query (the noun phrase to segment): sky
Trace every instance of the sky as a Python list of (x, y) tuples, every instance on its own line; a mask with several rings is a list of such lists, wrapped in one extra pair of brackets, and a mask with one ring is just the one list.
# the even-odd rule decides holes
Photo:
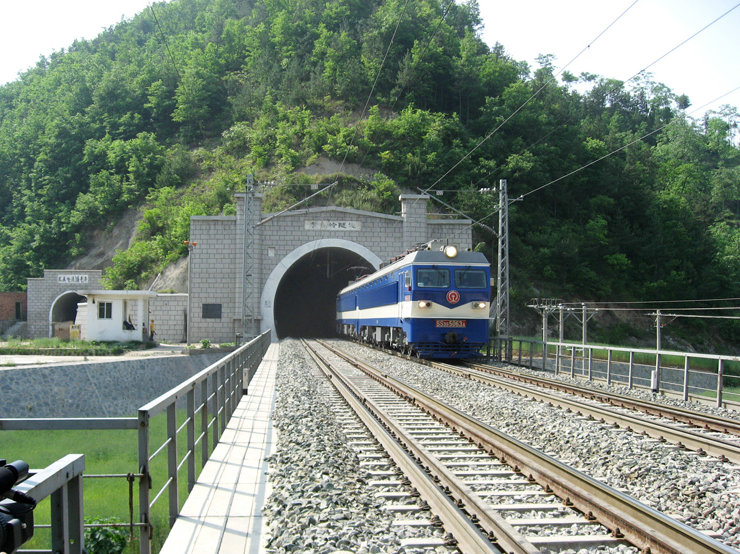
[[(478, 0), (484, 24), (483, 39), (489, 44), (501, 43), (512, 58), (528, 62), (532, 68), (538, 67), (536, 59), (539, 54), (554, 54), (556, 72), (568, 63), (567, 70), (576, 75), (586, 72), (626, 81), (718, 17), (738, 4), (738, 0), (639, 0), (631, 7), (633, 0)], [(91, 39), (106, 28), (147, 8), (150, 0), (0, 0), (0, 84), (16, 79), (19, 73), (35, 65), (39, 58), (68, 47), (77, 38)], [(740, 6), (722, 19), (648, 69), (653, 75), (653, 80), (664, 83), (676, 93), (688, 95), (693, 105), (686, 111), (696, 117), (724, 103), (740, 107), (740, 89), (710, 105), (712, 100), (740, 86)], [(597, 39), (600, 34), (626, 10), (625, 14)], [(587, 46), (586, 52), (570, 63)]]

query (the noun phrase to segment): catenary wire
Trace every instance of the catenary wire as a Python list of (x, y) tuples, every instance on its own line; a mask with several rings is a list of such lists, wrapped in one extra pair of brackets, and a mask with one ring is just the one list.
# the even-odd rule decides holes
[[(740, 6), (739, 2), (731, 8), (679, 43), (663, 54), (641, 69), (629, 78), (624, 81), (624, 83), (630, 82), (647, 71), (651, 67), (656, 64), (710, 27), (725, 17), (735, 9)], [(545, 140), (560, 128), (572, 120), (571, 117), (563, 123), (555, 127), (542, 137), (523, 150), (526, 151), (530, 150), (535, 146)], [(477, 187), (483, 180), (490, 177), (490, 171), (488, 174), (477, 181), (475, 186)]]
[(429, 187), (424, 190), (430, 190), (447, 176), (476, 151), (505, 125), (509, 121), (515, 116), (545, 89), (550, 83), (555, 81), (557, 76), (567, 69), (573, 63), (585, 52), (634, 6), (640, 0), (634, 0), (623, 12), (604, 29), (592, 40), (574, 57), (554, 75), (549, 79), (523, 103), (502, 122), (489, 133), (475, 146)]
[[(380, 66), (377, 72), (371, 89), (359, 118), (360, 121), (366, 112), (383, 68), (401, 22), (405, 15), (409, 0), (406, 0), (393, 32)], [(347, 158), (356, 138), (359, 127), (359, 125), (356, 125), (350, 143), (347, 148), (339, 169), (340, 174), (342, 172)]]
[[(632, 145), (642, 141), (656, 133), (661, 131), (676, 121), (676, 118), (667, 123), (640, 137), (596, 159), (549, 182), (526, 193), (522, 194), (519, 198), (524, 198), (571, 176), (627, 148)], [(707, 106), (716, 102), (740, 89), (740, 85), (688, 113), (690, 115), (702, 109)]]

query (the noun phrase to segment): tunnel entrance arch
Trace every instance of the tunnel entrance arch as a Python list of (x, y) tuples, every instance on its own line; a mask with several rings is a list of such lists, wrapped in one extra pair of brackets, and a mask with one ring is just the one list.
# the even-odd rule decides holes
[(273, 340), (290, 336), (329, 336), (333, 331), (334, 298), (337, 292), (356, 276), (357, 269), (363, 265), (374, 271), (380, 268), (381, 258), (364, 246), (344, 239), (322, 239), (304, 244), (286, 255), (275, 267), (268, 277), (261, 296), (262, 330), (272, 329)]
[(74, 323), (77, 313), (77, 307), (79, 303), (85, 301), (85, 297), (80, 295), (73, 291), (66, 291), (57, 296), (52, 303), (49, 312), (49, 317), (48, 321), (49, 327), (49, 338), (55, 337), (55, 323)]

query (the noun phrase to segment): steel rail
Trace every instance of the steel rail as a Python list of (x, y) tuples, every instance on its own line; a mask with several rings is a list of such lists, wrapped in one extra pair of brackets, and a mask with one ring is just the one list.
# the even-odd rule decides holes
[[(371, 399), (367, 398), (350, 380), (332, 368), (331, 364), (303, 340), (304, 346), (310, 356), (382, 446), (427, 503), (435, 514), (439, 517), (447, 531), (451, 532), (457, 542), (457, 546), (464, 552), (499, 552), (492, 542), (441, 487), (435, 483), (429, 472), (425, 469), (432, 461), (421, 458), (414, 459), (411, 455), (398, 441), (405, 441), (407, 449), (413, 440), (387, 418)], [(538, 550), (523, 550), (515, 543), (512, 552), (532, 554)]]
[(682, 422), (729, 434), (740, 435), (740, 421), (711, 415), (681, 408), (638, 399), (623, 395), (598, 390), (543, 377), (522, 374), (486, 364), (470, 363), (468, 365), (478, 370), (503, 376), (519, 381), (536, 384), (544, 387), (580, 395), (603, 402), (626, 408), (634, 409), (662, 417), (667, 417)]
[(635, 431), (642, 432), (660, 441), (668, 441), (681, 447), (685, 447), (702, 454), (710, 454), (724, 461), (740, 464), (740, 445), (720, 438), (710, 436), (693, 430), (681, 429), (658, 422), (650, 421), (638, 416), (619, 413), (610, 408), (587, 405), (577, 398), (571, 399), (552, 395), (546, 391), (539, 391), (512, 381), (506, 377), (501, 377), (476, 369), (463, 368), (433, 361), (432, 367), (490, 385), (504, 388), (542, 402), (546, 402), (577, 413), (581, 413)]
[(705, 554), (716, 553), (737, 554), (737, 551), (641, 503), (635, 499), (608, 486), (570, 467), (526, 444), (449, 406), (422, 392), (360, 361), (348, 354), (333, 348), (334, 352), (351, 364), (380, 380), (386, 380), (393, 389), (430, 413), (451, 424), (458, 430), (500, 458), (514, 464), (539, 483), (546, 483), (559, 496), (566, 499), (566, 503), (591, 516), (611, 530), (615, 536), (623, 535), (629, 542), (645, 551), (670, 554)]

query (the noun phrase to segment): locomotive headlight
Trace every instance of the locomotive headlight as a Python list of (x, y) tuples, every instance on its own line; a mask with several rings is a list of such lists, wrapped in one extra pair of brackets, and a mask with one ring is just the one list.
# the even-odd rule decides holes
[(418, 303), (418, 307), (422, 309), (428, 308), (431, 306), (431, 302), (427, 301), (419, 301)]
[(473, 302), (473, 308), (478, 309), (486, 309), (487, 307), (487, 303), (485, 302)]
[(449, 245), (444, 247), (444, 254), (449, 258), (453, 258), (457, 256), (458, 252), (457, 248), (455, 246)]

